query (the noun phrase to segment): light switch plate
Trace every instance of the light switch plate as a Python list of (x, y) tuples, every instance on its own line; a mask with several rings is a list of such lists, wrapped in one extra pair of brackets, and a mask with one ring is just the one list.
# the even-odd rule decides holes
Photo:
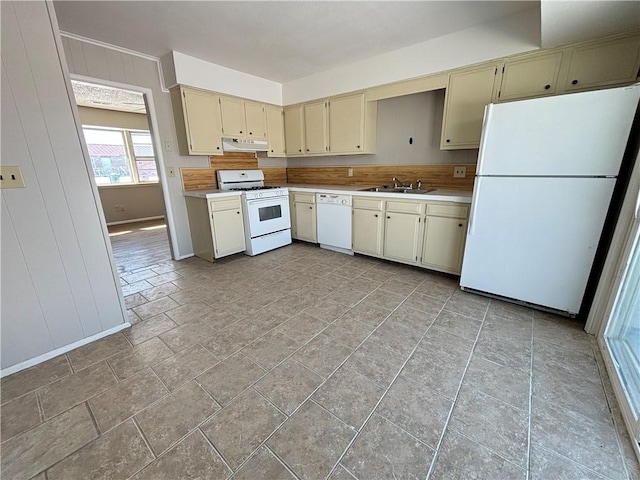
[(0, 188), (4, 189), (13, 188), (25, 188), (24, 178), (23, 178), (21, 170), (19, 166), (0, 166)]
[(464, 178), (466, 175), (466, 166), (455, 166), (454, 169), (454, 175), (452, 175), (456, 178)]

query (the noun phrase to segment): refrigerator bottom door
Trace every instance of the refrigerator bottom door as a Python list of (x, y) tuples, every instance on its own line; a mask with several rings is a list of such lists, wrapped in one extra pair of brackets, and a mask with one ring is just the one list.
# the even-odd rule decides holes
[(475, 186), (469, 232), (467, 236), (460, 282), (461, 286), (571, 313), (578, 313), (597, 248), (615, 183), (615, 178), (507, 177), (477, 177)]

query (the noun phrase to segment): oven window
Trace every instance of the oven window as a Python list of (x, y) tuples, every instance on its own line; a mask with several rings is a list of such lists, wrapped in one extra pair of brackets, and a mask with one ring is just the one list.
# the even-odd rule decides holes
[(258, 209), (259, 217), (260, 221), (266, 221), (274, 219), (282, 218), (281, 206), (279, 205), (270, 206), (262, 207)]

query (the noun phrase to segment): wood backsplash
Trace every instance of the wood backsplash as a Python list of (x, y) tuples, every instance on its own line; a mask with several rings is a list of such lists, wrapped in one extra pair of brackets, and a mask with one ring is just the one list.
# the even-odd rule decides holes
[[(453, 172), (455, 165), (445, 164), (432, 164), (430, 165), (403, 165), (371, 166), (291, 167), (287, 167), (287, 182), (294, 184), (325, 184), (362, 186), (366, 185), (377, 186), (393, 184), (392, 178), (396, 177), (407, 184), (413, 183), (414, 187), (418, 179), (422, 180), (423, 186), (452, 189), (472, 190), (476, 168), (476, 164), (466, 164), (466, 176), (462, 178), (453, 178)], [(349, 169), (353, 169), (353, 176), (348, 177)]]
[[(183, 187), (184, 190), (208, 189), (218, 189), (216, 174), (217, 170), (258, 169), (258, 160), (255, 153), (245, 152), (227, 152), (220, 156), (209, 156), (210, 168), (181, 168)], [(270, 185), (281, 185), (287, 182), (286, 167), (262, 167), (265, 177), (265, 184)]]

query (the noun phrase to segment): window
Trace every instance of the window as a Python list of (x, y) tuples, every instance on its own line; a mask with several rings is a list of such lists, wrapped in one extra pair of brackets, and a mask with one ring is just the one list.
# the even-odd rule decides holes
[(146, 183), (158, 181), (154, 149), (149, 131), (138, 131), (119, 129), (112, 129), (89, 127), (83, 127), (84, 133), (95, 178), (97, 185)]

